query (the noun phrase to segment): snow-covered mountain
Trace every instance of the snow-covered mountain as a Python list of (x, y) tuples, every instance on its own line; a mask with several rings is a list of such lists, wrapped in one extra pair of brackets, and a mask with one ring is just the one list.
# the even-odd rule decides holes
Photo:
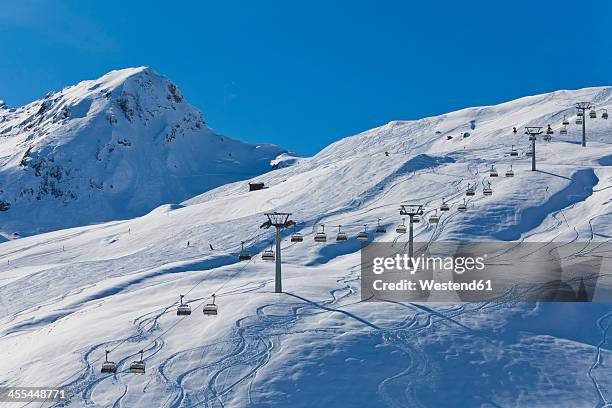
[(0, 108), (0, 218), (1, 232), (10, 237), (15, 232), (22, 235), (116, 219), (123, 219), (143, 214), (161, 204), (177, 202), (226, 183), (250, 177), (271, 170), (274, 158), (287, 151), (273, 145), (252, 145), (216, 134), (206, 125), (201, 112), (188, 104), (175, 84), (146, 67), (112, 71), (96, 80), (89, 80), (46, 95), (43, 99), (18, 108), (10, 109), (3, 104)]
[[(579, 407), (606, 406), (612, 399), (610, 327), (612, 308), (609, 303), (579, 304), (496, 302), (446, 304), (360, 301), (360, 244), (354, 237), (366, 224), (372, 240), (406, 244), (406, 234), (397, 234), (394, 227), (402, 222), (398, 209), (400, 203), (420, 203), (427, 211), (414, 233), (421, 242), (450, 239), (581, 243), (580, 254), (596, 253), (612, 236), (612, 121), (601, 119), (602, 109), (612, 109), (612, 88), (602, 87), (533, 96), (495, 106), (472, 108), (415, 121), (394, 122), (336, 142), (316, 155), (256, 177), (271, 188), (248, 193), (241, 182), (224, 185), (176, 205), (161, 206), (142, 217), (47, 233), (0, 244), (0, 350), (0, 386), (29, 384), (66, 385), (72, 393), (71, 406), (116, 407), (372, 406), (407, 407)], [(290, 211), (305, 242), (291, 243), (288, 230), (283, 234), (283, 294), (274, 294), (274, 266), (261, 260), (261, 252), (269, 247), (273, 232), (260, 229), (266, 210)], [(537, 140), (538, 172), (531, 172), (524, 126), (552, 124), (552, 141)], [(587, 118), (588, 146), (581, 147), (574, 102), (591, 100), (597, 108), (597, 119)], [(99, 373), (107, 349), (120, 370), (114, 376)], [(445, 199), (452, 208), (435, 225), (425, 221)], [(130, 374), (127, 369), (143, 349), (146, 375)], [(193, 315), (183, 318), (175, 315), (180, 293), (193, 308)], [(215, 293), (219, 316), (205, 319), (201, 309)], [(327, 224), (328, 243), (314, 243), (313, 236), (318, 224)], [(237, 257), (241, 240), (254, 256), (252, 261), (239, 263)], [(347, 242), (335, 242), (338, 224), (351, 236)], [(372, 233), (379, 218), (388, 231), (382, 235)], [(566, 135), (559, 134), (564, 115), (571, 122)], [(483, 184), (492, 182), (493, 196), (483, 196)], [(465, 197), (468, 184), (476, 188), (476, 196)], [(501, 177), (488, 177), (492, 164)], [(468, 212), (456, 211), (465, 198)], [(512, 166), (515, 177), (502, 176)], [(510, 156), (513, 144), (519, 156)]]

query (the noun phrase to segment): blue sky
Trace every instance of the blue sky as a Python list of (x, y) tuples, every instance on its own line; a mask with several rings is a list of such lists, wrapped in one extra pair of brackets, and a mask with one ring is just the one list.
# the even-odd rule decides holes
[(112, 69), (146, 64), (177, 83), (189, 101), (203, 111), (208, 124), (218, 132), (243, 140), (274, 142), (309, 156), (337, 139), (395, 120), (414, 119), (471, 106), (496, 103), (526, 95), (550, 91), (611, 84), (612, 64), (610, 25), (612, 10), (611, 1), (438, 1), (434, 2), (388, 1), (185, 1), (181, 2), (143, 1), (21, 1), (4, 2), (0, 11), (0, 97), (13, 107), (41, 97), (47, 92), (86, 79), (95, 78)]

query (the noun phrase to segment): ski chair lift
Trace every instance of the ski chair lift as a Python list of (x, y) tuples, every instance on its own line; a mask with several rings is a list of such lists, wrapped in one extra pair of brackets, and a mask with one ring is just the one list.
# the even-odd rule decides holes
[(191, 308), (188, 304), (183, 304), (183, 301), (184, 295), (180, 295), (180, 303), (177, 309), (177, 316), (186, 316), (191, 315)]
[(466, 196), (474, 196), (475, 194), (475, 188), (468, 184), (468, 186), (466, 192)]
[(546, 132), (547, 135), (551, 135), (555, 133), (554, 132), (552, 128), (551, 129), (551, 125), (548, 125)]
[(597, 117), (596, 111), (593, 109), (591, 109), (589, 113), (589, 117), (593, 119)]
[(567, 130), (567, 126), (565, 125), (560, 129), (559, 133), (560, 131), (560, 134), (565, 135), (568, 133)]
[(401, 234), (403, 234), (407, 232), (407, 228), (405, 222), (405, 218), (402, 219), (402, 224), (398, 225), (396, 228), (396, 233)]
[(467, 204), (465, 198), (463, 199), (463, 203), (459, 204), (458, 208), (457, 208), (459, 212), (466, 212), (467, 210)]
[(140, 356), (140, 360), (136, 360), (131, 362), (129, 369), (130, 373), (143, 374), (145, 373), (145, 363), (143, 359), (143, 350), (139, 350)]
[(445, 211), (449, 211), (450, 209), (449, 205), (447, 204), (445, 200), (443, 200), (441, 205), (440, 207), (440, 211), (444, 212)]
[(582, 117), (579, 116), (579, 118), (578, 116), (575, 122), (577, 125), (581, 125), (583, 124), (583, 120)]
[(577, 117), (582, 117), (583, 115), (583, 113), (580, 109), (577, 113)]
[(367, 231), (367, 224), (365, 224), (364, 227), (364, 231), (359, 232), (357, 236), (357, 239), (360, 241), (368, 241), (369, 239), (369, 235)]
[(218, 307), (215, 303), (215, 294), (213, 294), (212, 297), (212, 303), (206, 304), (203, 308), (203, 314), (207, 316), (216, 316), (218, 313)]
[(111, 361), (108, 360), (108, 355), (110, 352), (109, 350), (105, 350), (105, 360), (102, 365), (101, 369), (101, 373), (116, 373), (117, 368), (115, 362)]
[(511, 156), (515, 157), (519, 155), (517, 150), (514, 147), (514, 145), (512, 145), (510, 153), (510, 157)]
[(552, 140), (552, 136), (548, 133), (543, 136), (543, 140), (549, 142)]
[(314, 237), (314, 241), (317, 242), (326, 242), (327, 239), (326, 235), (325, 230), (324, 231), (325, 225), (323, 224), (321, 224), (322, 230), (321, 232), (317, 232)]
[(489, 182), (487, 182), (487, 186), (483, 188), (483, 195), (487, 196), (491, 196), (493, 192), (492, 188), (491, 187), (491, 183)]
[(244, 241), (242, 241), (241, 244), (241, 250), (239, 254), (239, 261), (247, 261), (252, 259), (251, 255), (248, 250), (247, 251), (244, 247)]
[(303, 236), (300, 232), (296, 232), (295, 229), (295, 225), (293, 226), (294, 230), (292, 235), (291, 236), (290, 241), (293, 242), (303, 242)]
[(608, 114), (607, 109), (603, 109), (603, 111), (601, 117), (602, 119), (606, 119), (607, 121), (608, 117)]
[(533, 155), (533, 153), (531, 149), (527, 151), (526, 151), (525, 155), (527, 156), (525, 157), (532, 157)]
[(264, 250), (262, 254), (262, 260), (267, 261), (274, 261), (275, 259), (275, 255), (271, 245), (270, 249), (268, 250)]
[(348, 237), (346, 233), (342, 231), (341, 230), (341, 225), (338, 225), (338, 232), (336, 237), (336, 241), (339, 242), (343, 242), (348, 240)]
[(498, 173), (493, 164), (491, 167), (490, 173), (490, 177), (498, 177)]
[(412, 221), (414, 223), (420, 223), (420, 216), (419, 214), (415, 214), (414, 216), (413, 214)]
[(506, 172), (505, 175), (507, 177), (514, 177), (514, 172), (511, 164), (510, 167)]
[(381, 218), (378, 218), (377, 225), (375, 232), (379, 234), (386, 233), (386, 228), (382, 225), (380, 225)]
[(440, 223), (439, 222), (439, 216), (437, 215), (437, 211), (436, 209), (433, 216), (432, 214), (429, 218), (429, 223), (434, 224)]
[(570, 124), (570, 123), (567, 119), (565, 115), (564, 116), (563, 120), (562, 125), (566, 126)]

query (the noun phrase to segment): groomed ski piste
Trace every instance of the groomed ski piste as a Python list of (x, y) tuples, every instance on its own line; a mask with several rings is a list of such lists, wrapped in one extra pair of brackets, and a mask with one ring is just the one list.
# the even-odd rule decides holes
[[(612, 238), (612, 121), (601, 118), (604, 109), (612, 109), (612, 88), (602, 87), (532, 96), (494, 106), (473, 108), (415, 121), (397, 121), (334, 143), (313, 157), (298, 159), (294, 165), (257, 176), (270, 188), (249, 192), (245, 181), (225, 185), (181, 203), (163, 205), (142, 217), (46, 233), (0, 244), (0, 385), (66, 386), (71, 392), (70, 401), (62, 404), (29, 403), (23, 406), (120, 407), (242, 407), (246, 406), (335, 407), (612, 407), (611, 342), (612, 307), (605, 303), (422, 303), (360, 302), (360, 242), (354, 238), (367, 224), (370, 240), (406, 243), (408, 234), (396, 234), (400, 204), (422, 203), (426, 210), (415, 231), (415, 241), (441, 241), (447, 239), (584, 243), (583, 253)], [(290, 243), (291, 228), (283, 232), (283, 294), (274, 294), (274, 264), (260, 258), (273, 241), (273, 230), (260, 229), (266, 211), (290, 211), (304, 242)], [(529, 142), (523, 127), (549, 125), (555, 130), (550, 142), (537, 137), (537, 172), (530, 171)], [(580, 147), (581, 127), (576, 124), (575, 102), (591, 101), (598, 118), (586, 117), (588, 147)], [(444, 200), (451, 206), (436, 225), (426, 221)], [(117, 366), (117, 374), (101, 374), (106, 349)], [(129, 364), (139, 358), (142, 349), (146, 374), (129, 373)], [(176, 316), (180, 294), (192, 308), (191, 316)], [(215, 293), (218, 316), (204, 316), (202, 310)], [(241, 240), (253, 256), (250, 261), (238, 262)], [(327, 243), (313, 242), (321, 224), (327, 225)], [(337, 224), (350, 236), (348, 241), (335, 243)], [(570, 123), (564, 136), (559, 133), (565, 115)], [(374, 234), (379, 217), (387, 233)], [(475, 196), (465, 197), (467, 185), (476, 186)], [(482, 195), (485, 183), (491, 182), (492, 196)], [(493, 164), (500, 177), (488, 177)], [(456, 211), (465, 198), (468, 211)], [(514, 177), (503, 176), (512, 165)], [(513, 145), (519, 156), (509, 155)]]

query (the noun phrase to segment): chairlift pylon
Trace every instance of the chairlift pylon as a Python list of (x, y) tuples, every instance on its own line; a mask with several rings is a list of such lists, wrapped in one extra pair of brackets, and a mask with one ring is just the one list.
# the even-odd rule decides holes
[(136, 360), (131, 362), (129, 369), (130, 372), (133, 373), (141, 374), (145, 374), (145, 368), (146, 366), (143, 357), (143, 350), (139, 351), (140, 356), (140, 360)]
[(117, 368), (115, 362), (111, 361), (108, 360), (108, 356), (110, 352), (109, 350), (105, 350), (105, 360), (102, 365), (101, 369), (101, 373), (116, 373)]
[(184, 295), (180, 294), (180, 303), (177, 309), (177, 316), (187, 316), (191, 315), (191, 308), (188, 304), (183, 304), (183, 301)]
[(212, 302), (208, 304), (206, 304), (203, 308), (203, 314), (207, 316), (214, 316), (218, 315), (218, 306), (215, 304), (216, 296), (215, 294), (212, 294)]

